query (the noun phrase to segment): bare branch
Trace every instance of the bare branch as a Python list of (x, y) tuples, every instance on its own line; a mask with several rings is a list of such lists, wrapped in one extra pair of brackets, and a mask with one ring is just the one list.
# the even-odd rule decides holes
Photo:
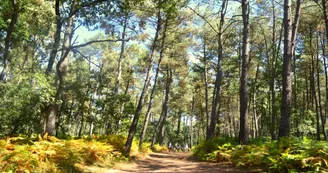
[(74, 45), (70, 46), (70, 49), (73, 49), (87, 46), (91, 44), (105, 42), (117, 42), (124, 41), (128, 41), (131, 39), (129, 38), (125, 40), (121, 39), (114, 40), (110, 39), (100, 40), (95, 40), (91, 41), (78, 45)]
[(99, 68), (101, 68), (101, 66), (95, 63), (90, 60), (91, 58), (84, 55), (78, 50), (75, 51), (81, 55), (81, 57), (82, 57), (92, 64)]
[(205, 17), (195, 11), (195, 10), (188, 6), (189, 9), (193, 11), (196, 15), (202, 18), (212, 29), (214, 31), (217, 33), (219, 32), (211, 25), (211, 24)]

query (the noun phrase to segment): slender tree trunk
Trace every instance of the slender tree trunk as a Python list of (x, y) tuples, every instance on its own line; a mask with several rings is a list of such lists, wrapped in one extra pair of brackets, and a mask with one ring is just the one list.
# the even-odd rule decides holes
[[(324, 128), (326, 125), (327, 112), (328, 108), (327, 110), (328, 102), (328, 78), (327, 65), (326, 60), (325, 45), (325, 40), (323, 36), (321, 47), (322, 45), (322, 51), (324, 64), (325, 80), (325, 92), (326, 94), (325, 99), (326, 97), (325, 104), (325, 112), (323, 121), (324, 125), (323, 123)], [(325, 128), (324, 129), (325, 131)], [(326, 131), (325, 132), (326, 134)]]
[[(156, 31), (155, 35), (154, 40), (152, 44), (151, 51), (151, 56), (149, 60), (148, 68), (143, 88), (139, 98), (139, 100), (133, 119), (132, 123), (130, 127), (128, 136), (127, 140), (125, 144), (125, 151), (126, 153), (130, 153), (130, 151), (132, 144), (133, 139), (137, 129), (138, 122), (142, 109), (144, 102), (144, 97), (147, 91), (148, 85), (149, 87), (150, 78), (153, 66), (153, 64), (155, 53), (156, 46), (158, 38), (159, 32), (161, 29), (161, 13), (160, 9), (158, 9), (157, 18), (158, 16), (157, 23)], [(159, 0), (159, 5), (161, 2), (161, 0)]]
[(68, 126), (66, 132), (67, 130), (68, 134), (72, 134), (70, 132), (72, 124), (73, 115), (71, 114), (73, 114), (73, 110), (75, 102), (75, 98), (73, 96), (72, 100), (72, 104), (71, 102), (69, 113), (68, 116), (68, 120), (67, 120), (68, 122)]
[(2, 61), (3, 68), (0, 74), (0, 81), (5, 81), (6, 79), (6, 75), (8, 71), (9, 68), (8, 65), (10, 63), (9, 50), (11, 45), (13, 33), (15, 29), (15, 26), (17, 22), (19, 12), (19, 8), (17, 4), (16, 0), (11, 0), (12, 10), (11, 19), (8, 27), (6, 33), (3, 56), (2, 58), (3, 62)]
[(190, 126), (189, 130), (190, 136), (190, 148), (194, 147), (193, 146), (193, 119), (194, 109), (195, 99), (193, 95), (192, 99), (191, 112)]
[(176, 138), (179, 139), (181, 124), (182, 112), (181, 107), (178, 113), (178, 123), (176, 135)]
[(306, 76), (305, 80), (306, 90), (306, 110), (309, 110), (310, 108), (309, 103), (310, 105), (310, 101), (309, 97), (310, 99), (309, 92), (309, 87), (308, 74), (307, 76), (308, 72), (308, 68), (306, 66), (305, 72), (305, 76)]
[[(313, 34), (311, 30), (310, 32), (310, 43), (311, 59), (310, 82), (311, 92), (314, 99), (316, 115), (316, 137), (319, 142), (320, 138), (320, 124), (318, 107), (318, 103), (316, 94), (315, 85), (315, 69), (314, 52), (313, 48), (314, 49), (312, 44), (313, 40)], [(310, 28), (311, 29), (312, 31), (312, 28)]]
[(326, 32), (325, 30), (326, 36), (327, 41), (325, 42), (323, 37), (323, 42), (322, 47), (324, 63), (325, 77), (326, 96), (325, 107), (325, 111), (324, 126), (326, 125), (326, 121), (328, 108), (328, 82), (327, 65), (326, 60), (325, 47), (326, 43), (328, 43), (328, 18), (327, 13), (326, 0), (322, 0), (322, 5), (324, 16), (325, 26)]
[(249, 54), (250, 48), (249, 39), (250, 35), (249, 30), (249, 4), (248, 0), (242, 0), (242, 7), (243, 27), (244, 25), (243, 32), (243, 38), (242, 59), (242, 72), (240, 82), (241, 82), (240, 89), (240, 130), (239, 139), (241, 144), (247, 144), (248, 142), (248, 91), (248, 87), (247, 83), (248, 79), (248, 72)]
[(282, 80), (283, 89), (282, 98), (281, 111), (281, 115), (279, 131), (278, 137), (288, 137), (290, 133), (290, 115), (291, 111), (292, 91), (292, 69), (291, 67), (293, 54), (293, 50), (295, 46), (295, 42), (296, 36), (299, 17), (300, 11), (300, 0), (297, 0), (297, 3), (294, 26), (292, 23), (291, 12), (291, 0), (284, 0), (284, 48), (283, 67), (283, 71), (282, 75), (283, 81)]
[(273, 48), (271, 68), (272, 68), (271, 73), (270, 83), (271, 101), (271, 125), (270, 129), (271, 137), (272, 140), (276, 140), (276, 135), (275, 131), (276, 127), (275, 125), (276, 123), (276, 119), (277, 115), (275, 103), (276, 100), (275, 95), (275, 68), (276, 50), (276, 17), (275, 6), (275, 2), (276, 1), (272, 0), (272, 4), (273, 20), (272, 39), (272, 48)]
[(206, 120), (206, 133), (208, 133), (209, 125), (209, 115), (208, 98), (208, 81), (207, 72), (208, 74), (207, 69), (207, 64), (206, 47), (206, 40), (204, 35), (204, 42), (203, 51), (204, 55), (203, 53), (204, 59), (204, 77), (205, 93), (205, 104)]
[(78, 137), (81, 137), (82, 136), (82, 132), (84, 125), (84, 112), (85, 111), (81, 110), (81, 117), (79, 129), (78, 133)]
[(312, 55), (312, 72), (311, 79), (313, 84), (312, 85), (312, 94), (314, 98), (315, 105), (316, 117), (316, 124), (317, 128), (316, 135), (318, 142), (320, 139), (320, 123), (319, 116), (319, 112), (318, 108), (319, 110), (318, 102), (315, 89), (315, 83), (314, 85), (315, 80), (314, 77), (315, 79), (314, 74), (315, 76), (314, 67), (314, 55)]
[(60, 13), (60, 0), (56, 0), (55, 2), (55, 6), (56, 22), (56, 29), (54, 37), (54, 44), (53, 44), (49, 59), (48, 65), (46, 70), (46, 74), (49, 75), (51, 72), (53, 68), (53, 65), (55, 61), (59, 46), (61, 37), (60, 36), (62, 27), (62, 23)]
[(206, 139), (207, 140), (209, 140), (213, 138), (214, 136), (215, 129), (218, 119), (218, 115), (220, 104), (220, 94), (222, 78), (221, 63), (221, 61), (223, 57), (223, 47), (222, 40), (223, 28), (225, 20), (226, 9), (227, 5), (227, 0), (223, 0), (221, 8), (221, 17), (218, 35), (218, 48), (217, 52), (218, 52), (217, 72), (215, 84), (213, 92), (213, 98), (211, 116), (211, 120), (210, 125), (207, 132)]
[(317, 52), (316, 61), (316, 65), (317, 81), (318, 98), (318, 103), (320, 116), (321, 120), (322, 129), (325, 141), (327, 141), (327, 136), (325, 126), (325, 118), (322, 112), (321, 100), (321, 96), (320, 79), (320, 68), (319, 53), (320, 48), (318, 47), (320, 46), (319, 43), (320, 37), (318, 33), (317, 40), (317, 44), (316, 48), (317, 48), (316, 54)]
[[(55, 128), (55, 124), (57, 117), (58, 106), (57, 103), (61, 98), (61, 96), (64, 90), (64, 76), (66, 75), (66, 71), (68, 64), (68, 57), (70, 50), (71, 41), (73, 33), (73, 24), (75, 20), (75, 16), (71, 14), (72, 18), (71, 16), (67, 21), (65, 33), (64, 38), (64, 44), (63, 46), (64, 48), (62, 52), (62, 55), (56, 67), (57, 74), (58, 80), (58, 85), (55, 97), (55, 101), (49, 105), (49, 111), (47, 116), (46, 127), (46, 131), (49, 135), (53, 135)], [(76, 2), (75, 0), (72, 4), (71, 11), (72, 12), (75, 10)]]
[(168, 22), (166, 19), (164, 27), (164, 31), (162, 39), (160, 54), (160, 55), (157, 66), (156, 73), (155, 75), (153, 89), (152, 87), (149, 103), (148, 101), (148, 106), (145, 119), (143, 125), (142, 131), (140, 135), (139, 147), (141, 147), (145, 137), (147, 130), (149, 119), (151, 111), (152, 106), (152, 102), (155, 95), (156, 86), (157, 84), (157, 80), (160, 68), (161, 63), (164, 57), (165, 43), (167, 27)]
[(257, 119), (258, 121), (256, 106), (256, 94), (257, 86), (257, 82), (259, 71), (260, 64), (259, 63), (256, 69), (256, 73), (254, 83), (252, 89), (253, 87), (253, 117), (254, 123), (253, 136), (254, 138), (258, 137), (258, 123)]
[(128, 15), (126, 14), (124, 17), (123, 26), (122, 37), (121, 35), (122, 39), (120, 55), (117, 68), (117, 73), (115, 86), (114, 91), (115, 94), (118, 94), (119, 92), (120, 83), (122, 70), (122, 62), (124, 58), (125, 42), (126, 42), (125, 38), (126, 34), (127, 23), (128, 19)]
[(160, 124), (159, 131), (159, 143), (162, 147), (164, 145), (164, 141), (165, 125), (167, 117), (168, 111), (168, 104), (170, 91), (172, 80), (172, 73), (171, 68), (170, 70), (168, 66), (167, 68), (167, 77), (165, 93), (165, 99), (163, 104), (163, 108), (162, 112), (163, 118)]

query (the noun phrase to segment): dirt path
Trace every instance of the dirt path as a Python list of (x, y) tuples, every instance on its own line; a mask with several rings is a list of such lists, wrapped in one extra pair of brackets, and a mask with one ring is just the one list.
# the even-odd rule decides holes
[(245, 172), (245, 170), (240, 170), (228, 165), (224, 165), (216, 163), (210, 163), (200, 162), (195, 159), (186, 153), (154, 153), (142, 159), (138, 160), (133, 163), (129, 164), (120, 164), (116, 165), (113, 169), (105, 171), (107, 173), (117, 173), (122, 172), (120, 173), (137, 172), (171, 172), (169, 173), (177, 172), (182, 173), (180, 172), (195, 173), (232, 173)]

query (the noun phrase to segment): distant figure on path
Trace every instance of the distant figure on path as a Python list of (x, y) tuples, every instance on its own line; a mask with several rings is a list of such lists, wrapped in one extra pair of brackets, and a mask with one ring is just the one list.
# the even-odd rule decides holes
[(184, 148), (184, 152), (189, 152), (188, 144), (186, 143)]
[(171, 152), (172, 146), (171, 142), (169, 142), (168, 147), (169, 152)]

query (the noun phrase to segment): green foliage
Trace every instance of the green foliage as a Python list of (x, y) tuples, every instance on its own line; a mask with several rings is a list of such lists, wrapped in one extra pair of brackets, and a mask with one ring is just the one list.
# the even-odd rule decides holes
[(39, 115), (43, 106), (42, 102), (46, 104), (49, 103), (52, 98), (52, 94), (54, 93), (54, 89), (47, 80), (44, 74), (40, 73), (36, 73), (23, 76), (17, 76), (13, 78), (10, 82), (4, 83), (0, 83), (0, 95), (3, 97), (0, 100), (0, 121), (3, 123), (0, 126), (0, 134), (9, 135), (26, 134), (32, 132), (37, 132), (38, 123), (39, 119)]
[(141, 147), (140, 149), (139, 147), (139, 151), (142, 153), (151, 153), (152, 151), (150, 147), (151, 147), (151, 143), (148, 143), (144, 142)]
[(127, 138), (121, 135), (108, 135), (110, 136), (106, 137), (106, 142), (110, 144), (117, 150), (122, 152), (124, 151), (124, 147), (126, 139)]
[(155, 144), (153, 148), (151, 149), (155, 152), (168, 152), (169, 151), (167, 147), (165, 146), (160, 146), (159, 144)]
[(228, 139), (220, 138), (213, 138), (213, 139), (208, 141), (204, 140), (192, 150), (193, 155), (197, 156), (199, 159), (207, 161), (216, 161), (216, 154), (219, 149), (220, 151), (220, 147), (224, 147), (221, 149), (223, 149), (226, 147), (230, 147), (232, 143), (234, 145), (238, 144), (236, 139), (232, 139), (226, 138)]
[(251, 168), (259, 168), (271, 172), (324, 172), (328, 171), (328, 166), (327, 162), (328, 158), (328, 144), (323, 141), (316, 141), (305, 138), (302, 140), (291, 138), (283, 138), (278, 141), (270, 141), (262, 140), (262, 142), (254, 141), (253, 144), (247, 145), (238, 145), (229, 141), (224, 142), (224, 139), (214, 139), (211, 141), (204, 141), (193, 149), (193, 154), (203, 160), (217, 162), (228, 162), (240, 167)]

